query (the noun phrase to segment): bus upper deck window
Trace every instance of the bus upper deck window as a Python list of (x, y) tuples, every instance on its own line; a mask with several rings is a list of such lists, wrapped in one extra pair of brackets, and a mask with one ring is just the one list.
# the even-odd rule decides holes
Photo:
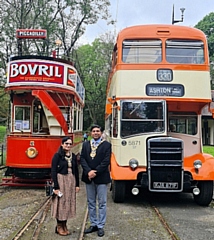
[(122, 61), (126, 63), (158, 63), (162, 61), (162, 45), (161, 40), (151, 39), (153, 40), (144, 39), (146, 40), (124, 40), (123, 42)]
[(202, 41), (182, 40), (167, 40), (166, 43), (166, 60), (170, 63), (175, 63), (180, 64), (178, 63), (185, 64), (203, 64), (205, 60), (204, 55), (204, 45)]

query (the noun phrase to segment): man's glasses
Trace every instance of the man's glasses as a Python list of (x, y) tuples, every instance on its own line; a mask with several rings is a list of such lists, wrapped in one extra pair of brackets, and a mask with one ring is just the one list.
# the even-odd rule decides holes
[(72, 143), (65, 142), (66, 145), (70, 145), (71, 147)]

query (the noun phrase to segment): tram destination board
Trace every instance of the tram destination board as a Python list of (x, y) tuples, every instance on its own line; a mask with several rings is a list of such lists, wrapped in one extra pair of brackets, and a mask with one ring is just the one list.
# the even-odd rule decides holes
[(184, 86), (179, 84), (149, 84), (147, 85), (146, 86), (146, 94), (149, 96), (167, 96), (182, 97), (184, 94)]

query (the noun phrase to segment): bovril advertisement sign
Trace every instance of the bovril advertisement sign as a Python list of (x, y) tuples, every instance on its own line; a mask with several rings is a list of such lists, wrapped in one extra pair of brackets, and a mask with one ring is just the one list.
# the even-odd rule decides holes
[(14, 62), (10, 62), (8, 78), (8, 83), (29, 82), (43, 82), (52, 83), (63, 84), (64, 74), (64, 66), (53, 62), (28, 61), (16, 61)]

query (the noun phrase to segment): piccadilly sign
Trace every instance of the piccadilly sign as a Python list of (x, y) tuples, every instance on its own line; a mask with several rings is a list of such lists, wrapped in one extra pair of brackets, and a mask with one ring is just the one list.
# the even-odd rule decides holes
[(24, 38), (35, 39), (39, 39), (43, 38), (42, 39), (47, 37), (47, 31), (42, 29), (17, 29), (16, 32), (16, 38)]
[(11, 62), (10, 66), (9, 75), (9, 83), (22, 82), (43, 82), (54, 83), (63, 84), (64, 71), (64, 67), (61, 65), (53, 63), (47, 62), (34, 62), (28, 61), (26, 62)]
[(180, 97), (184, 96), (184, 86), (179, 84), (149, 84), (147, 85), (146, 86), (146, 94), (149, 96), (167, 96)]

